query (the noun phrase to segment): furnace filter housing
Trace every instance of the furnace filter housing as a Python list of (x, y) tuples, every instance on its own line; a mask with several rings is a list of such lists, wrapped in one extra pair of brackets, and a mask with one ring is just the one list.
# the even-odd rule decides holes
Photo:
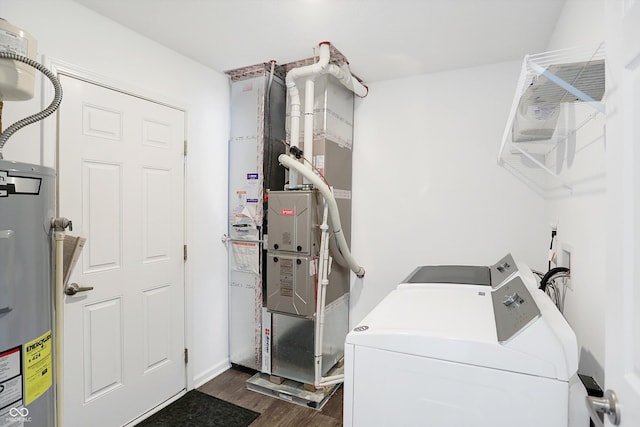
[(50, 221), (54, 214), (54, 170), (39, 166), (0, 160), (0, 426), (11, 425), (30, 425), (42, 427), (51, 427), (55, 424), (53, 315)]

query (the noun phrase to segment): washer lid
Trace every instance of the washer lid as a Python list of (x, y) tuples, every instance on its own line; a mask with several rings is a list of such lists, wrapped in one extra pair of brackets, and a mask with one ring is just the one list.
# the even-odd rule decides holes
[(403, 287), (393, 291), (355, 328), (347, 336), (345, 343), (413, 355), (557, 379), (566, 380), (573, 374), (568, 372), (564, 349), (551, 329), (541, 317), (535, 318), (509, 341), (502, 343), (498, 341), (492, 298), (491, 288), (450, 285), (433, 287), (425, 286)]
[(424, 266), (418, 267), (405, 279), (403, 283), (410, 283), (417, 284), (428, 283), (481, 285), (487, 286), (491, 286), (491, 272), (489, 267), (483, 266), (453, 265), (439, 265), (437, 266)]

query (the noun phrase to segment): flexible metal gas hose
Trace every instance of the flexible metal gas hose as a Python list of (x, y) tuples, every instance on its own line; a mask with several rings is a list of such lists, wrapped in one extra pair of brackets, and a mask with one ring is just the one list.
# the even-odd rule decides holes
[(22, 62), (36, 69), (44, 74), (52, 82), (55, 92), (53, 100), (47, 108), (40, 112), (20, 120), (8, 127), (0, 136), (0, 159), (3, 159), (2, 151), (8, 139), (17, 131), (23, 127), (41, 120), (53, 113), (60, 105), (62, 98), (62, 88), (59, 81), (53, 73), (37, 62), (29, 58), (9, 52), (0, 52), (0, 59), (8, 59)]

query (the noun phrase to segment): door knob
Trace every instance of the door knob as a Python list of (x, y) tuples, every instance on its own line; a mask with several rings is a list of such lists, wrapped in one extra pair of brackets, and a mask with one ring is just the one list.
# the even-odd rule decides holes
[(620, 410), (618, 401), (615, 392), (612, 390), (606, 390), (603, 397), (586, 396), (586, 402), (590, 417), (593, 423), (597, 427), (604, 427), (604, 423), (601, 417), (603, 414), (607, 414), (610, 422), (614, 425), (620, 425)]
[(71, 296), (76, 294), (79, 292), (83, 292), (93, 290), (94, 288), (93, 286), (83, 287), (80, 286), (76, 283), (72, 283), (65, 286), (64, 293), (67, 295)]

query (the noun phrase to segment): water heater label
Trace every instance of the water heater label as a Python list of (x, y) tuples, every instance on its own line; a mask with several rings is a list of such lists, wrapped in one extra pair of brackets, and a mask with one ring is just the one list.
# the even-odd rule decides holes
[(27, 39), (15, 33), (2, 29), (0, 29), (0, 51), (14, 53), (23, 56), (28, 56), (28, 43)]
[[(22, 382), (21, 359), (21, 347), (17, 347), (0, 353), (0, 416), (4, 415), (8, 411), (12, 408), (22, 406)], [(0, 425), (2, 425), (2, 420), (0, 417)]]
[(28, 405), (47, 391), (52, 386), (52, 334), (50, 330), (34, 340), (24, 344), (25, 393), (25, 404)]
[(40, 192), (41, 182), (41, 178), (23, 177), (9, 175), (7, 171), (0, 171), (0, 197), (7, 197), (14, 194), (29, 195), (38, 195)]
[(7, 172), (5, 171), (0, 171), (0, 197), (5, 197), (8, 195), (7, 184)]

